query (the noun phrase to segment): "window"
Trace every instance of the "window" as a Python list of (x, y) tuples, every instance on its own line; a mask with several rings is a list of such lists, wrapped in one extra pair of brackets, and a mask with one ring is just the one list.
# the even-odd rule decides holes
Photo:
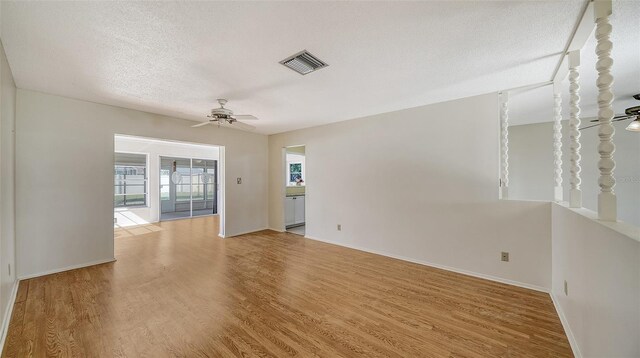
[[(175, 185), (176, 197), (175, 202), (191, 202), (191, 180), (190, 159), (185, 160), (179, 160), (177, 165), (176, 170), (181, 176), (182, 180)], [(183, 167), (183, 162), (185, 162)]]
[(170, 170), (166, 169), (161, 169), (160, 172), (160, 194), (161, 200), (170, 200)]
[(305, 156), (300, 154), (288, 153), (286, 155), (286, 186), (296, 186), (305, 185)]
[(204, 183), (203, 178), (204, 172), (204, 168), (195, 166), (195, 160), (191, 171), (192, 195), (192, 200), (196, 201), (201, 200), (205, 200), (204, 193)]
[(192, 159), (192, 166), (191, 174), (192, 178), (192, 196), (194, 201), (210, 201), (214, 200), (215, 193), (215, 181), (216, 183), (215, 173), (216, 161), (200, 159)]
[(302, 179), (302, 163), (289, 163), (289, 180), (290, 184), (295, 184)]
[(114, 207), (147, 206), (147, 159), (145, 154), (115, 153), (114, 180)]

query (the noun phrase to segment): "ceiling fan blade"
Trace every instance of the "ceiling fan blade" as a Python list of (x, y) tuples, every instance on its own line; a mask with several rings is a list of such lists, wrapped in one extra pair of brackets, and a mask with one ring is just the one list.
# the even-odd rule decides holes
[(613, 122), (621, 121), (629, 119), (630, 119), (634, 116), (623, 116), (619, 117), (614, 117), (612, 121)]
[(601, 124), (594, 124), (592, 125), (580, 128), (579, 129), (580, 131), (586, 129), (598, 126)]
[(191, 126), (193, 128), (195, 128), (207, 125), (211, 123), (212, 122), (205, 122), (201, 123)]
[[(614, 122), (615, 122), (627, 120), (633, 118), (633, 116), (629, 116), (625, 115), (626, 116), (622, 116), (614, 117), (615, 118), (611, 121)], [(589, 121), (596, 124), (592, 124), (592, 125), (580, 128), (578, 129), (581, 130), (586, 129), (598, 126), (602, 124), (597, 120), (593, 120)]]
[[(632, 118), (632, 116), (628, 116), (627, 115), (623, 116), (614, 117), (611, 122), (614, 122), (626, 120), (630, 118)], [(595, 123), (599, 123), (599, 120), (595, 119), (597, 120), (592, 120), (589, 122)]]
[(258, 120), (258, 118), (252, 115), (235, 115), (233, 116), (235, 119), (242, 120)]
[(250, 131), (257, 129), (256, 128), (250, 125), (240, 122), (234, 120), (230, 123), (226, 120), (218, 122), (214, 124), (218, 127), (222, 127), (235, 129), (239, 130)]
[[(620, 114), (613, 117), (613, 121), (620, 120), (619, 118), (624, 118), (631, 117), (625, 114)], [(586, 117), (588, 118), (583, 118), (583, 120), (587, 120), (590, 122), (599, 122), (598, 117)]]

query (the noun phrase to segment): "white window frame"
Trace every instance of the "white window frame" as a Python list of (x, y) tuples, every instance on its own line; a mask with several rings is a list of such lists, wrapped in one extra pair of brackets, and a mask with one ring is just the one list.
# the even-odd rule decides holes
[[(114, 184), (114, 208), (122, 209), (125, 208), (147, 208), (150, 206), (149, 197), (149, 154), (147, 153), (134, 152), (120, 151), (115, 151), (114, 154), (114, 163), (113, 167), (115, 171), (115, 167), (117, 164), (115, 160), (115, 154), (127, 154), (140, 155), (145, 157), (145, 178), (143, 179), (144, 185), (144, 204), (140, 205), (123, 205), (117, 206), (115, 203), (115, 196), (124, 196), (126, 199), (126, 195), (132, 195), (130, 194), (115, 194), (115, 181)], [(115, 172), (114, 173), (114, 182), (115, 180)]]

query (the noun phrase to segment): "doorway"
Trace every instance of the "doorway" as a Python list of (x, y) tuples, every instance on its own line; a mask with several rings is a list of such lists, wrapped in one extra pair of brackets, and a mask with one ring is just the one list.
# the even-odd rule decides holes
[[(123, 135), (117, 134), (114, 138), (114, 228), (125, 228), (151, 224), (164, 220), (220, 214), (220, 235), (224, 235), (224, 146), (218, 146)], [(177, 183), (171, 183), (171, 177), (174, 171), (178, 172), (176, 176), (182, 179)]]
[(305, 145), (288, 147), (284, 148), (285, 172), (285, 203), (284, 224), (286, 231), (295, 234), (304, 236), (306, 231), (306, 160)]
[(160, 221), (217, 214), (218, 192), (218, 161), (210, 159), (168, 157), (160, 156)]

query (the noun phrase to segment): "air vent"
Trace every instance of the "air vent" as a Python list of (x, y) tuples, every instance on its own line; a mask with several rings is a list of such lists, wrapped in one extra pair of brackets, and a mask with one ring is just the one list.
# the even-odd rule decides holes
[(304, 50), (280, 62), (280, 63), (289, 68), (302, 75), (306, 75), (307, 74), (328, 66), (327, 64), (311, 54), (308, 51)]

